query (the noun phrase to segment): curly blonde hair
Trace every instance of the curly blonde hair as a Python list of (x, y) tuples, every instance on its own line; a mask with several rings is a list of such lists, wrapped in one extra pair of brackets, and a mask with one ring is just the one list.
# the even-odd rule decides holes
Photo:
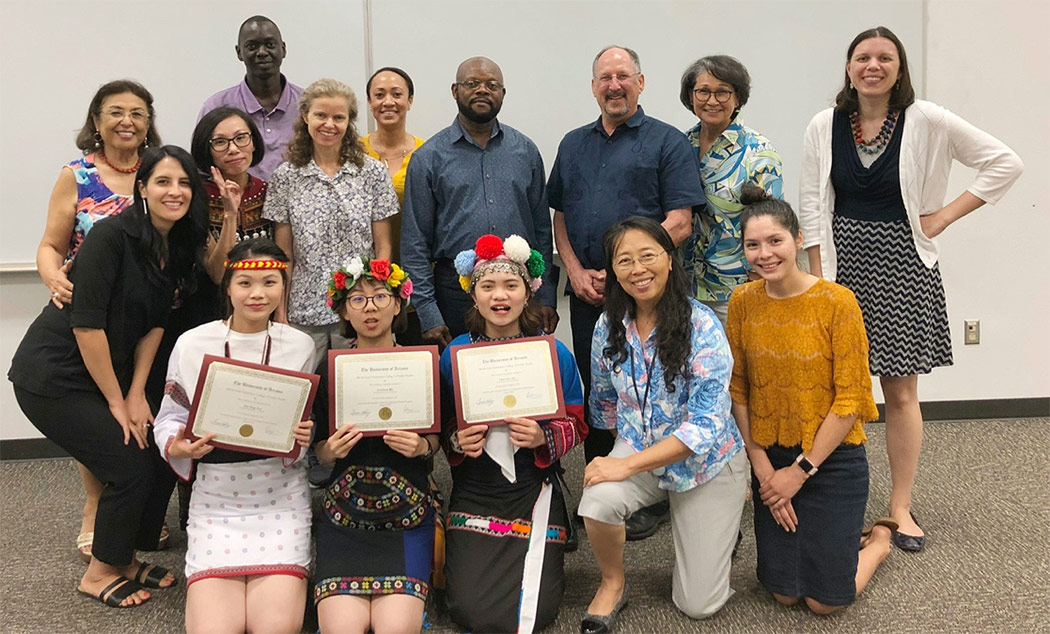
[(355, 124), (358, 113), (358, 103), (354, 91), (347, 85), (334, 79), (324, 78), (314, 82), (305, 89), (298, 103), (299, 115), (293, 125), (293, 137), (285, 154), (285, 160), (297, 167), (305, 166), (313, 157), (313, 143), (305, 119), (314, 100), (320, 98), (342, 97), (346, 99), (349, 105), (349, 119), (347, 129), (340, 148), (339, 159), (342, 164), (350, 163), (361, 168), (364, 163), (364, 151), (359, 141), (358, 132)]

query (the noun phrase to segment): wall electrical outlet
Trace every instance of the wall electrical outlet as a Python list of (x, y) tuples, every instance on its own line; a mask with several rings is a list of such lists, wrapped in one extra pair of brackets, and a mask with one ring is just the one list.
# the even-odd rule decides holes
[(964, 340), (966, 345), (976, 344), (980, 343), (980, 320), (965, 320), (964, 325)]

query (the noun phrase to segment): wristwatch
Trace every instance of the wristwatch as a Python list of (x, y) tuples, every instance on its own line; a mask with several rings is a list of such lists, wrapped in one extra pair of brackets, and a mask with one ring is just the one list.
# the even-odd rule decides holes
[(813, 465), (805, 456), (803, 452), (796, 457), (795, 462), (807, 475), (812, 476), (818, 472), (818, 468)]

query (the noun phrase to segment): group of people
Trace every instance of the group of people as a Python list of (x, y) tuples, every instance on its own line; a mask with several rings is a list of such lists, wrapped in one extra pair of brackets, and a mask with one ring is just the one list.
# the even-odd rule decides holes
[[(941, 107), (915, 98), (903, 44), (883, 26), (860, 33), (847, 48), (843, 86), (833, 107), (814, 116), (805, 132), (799, 211), (782, 200), (782, 162), (770, 140), (739, 122), (752, 87), (746, 67), (726, 54), (700, 58), (682, 73), (680, 100), (700, 121), (685, 133), (645, 114), (638, 101), (646, 83), (637, 52), (607, 46), (593, 60), (591, 85), (600, 117), (564, 135), (549, 177), (534, 142), (497, 118), (507, 89), (499, 65), (481, 56), (460, 63), (451, 91), (459, 112), (449, 126), (425, 141), (406, 132), (415, 86), (405, 70), (384, 66), (364, 86), (376, 133), (358, 136), (358, 100), (348, 85), (326, 78), (299, 89), (279, 71), (287, 49), (276, 23), (256, 15), (241, 25), (236, 50), (247, 71), (243, 82), (206, 100), (187, 151), (160, 143), (151, 93), (134, 81), (113, 81), (98, 89), (76, 142), (84, 156), (63, 167), (51, 197), (37, 268), (53, 299), (28, 330), (8, 372), (19, 404), (33, 425), (77, 459), (87, 496), (77, 549), (88, 564), (77, 590), (114, 607), (133, 607), (177, 583), (177, 575), (137, 557), (166, 543), (165, 511), (177, 478), (193, 485), (180, 494), (186, 531), (187, 631), (299, 631), (311, 576), (321, 631), (419, 631), (431, 587), (442, 587), (451, 619), (469, 631), (534, 631), (556, 619), (564, 590), (563, 560), (574, 530), (559, 459), (583, 443), (586, 461), (579, 510), (601, 577), (580, 625), (582, 633), (610, 632), (630, 595), (623, 559), (625, 540), (645, 538), (669, 517), (675, 552), (672, 600), (690, 618), (711, 616), (730, 598), (729, 573), (750, 481), (760, 582), (778, 601), (826, 614), (852, 603), (893, 547), (918, 552), (926, 543), (911, 502), (922, 437), (916, 377), (952, 360), (935, 237), (960, 217), (1002, 197), (1021, 173), (1021, 162), (1007, 146)], [(299, 459), (270, 458), (215, 446), (186, 432), (197, 377), (206, 354), (322, 375), (313, 412), (295, 429)], [(553, 333), (558, 323), (556, 247), (567, 276), (572, 345), (555, 344), (566, 415), (547, 420), (508, 417), (503, 425), (457, 426), (450, 348)], [(330, 433), (327, 350), (422, 345), (442, 346), (440, 433), (393, 432), (366, 438), (352, 422)], [(892, 485), (888, 514), (864, 529), (869, 484), (863, 423), (877, 419), (870, 375), (882, 382)], [(978, 169), (971, 188), (944, 205), (953, 160)], [(454, 480), (446, 509), (429, 473), (441, 450)], [(312, 506), (305, 465), (308, 457), (321, 465), (321, 500)], [(809, 272), (797, 265), (801, 248), (809, 254)]]

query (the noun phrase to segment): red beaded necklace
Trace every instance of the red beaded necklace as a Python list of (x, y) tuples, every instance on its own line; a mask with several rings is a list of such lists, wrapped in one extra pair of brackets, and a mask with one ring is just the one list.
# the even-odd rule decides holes
[(139, 156), (135, 165), (128, 168), (123, 168), (113, 165), (106, 157), (103, 151), (96, 151), (96, 157), (97, 161), (105, 164), (116, 171), (121, 173), (128, 174), (136, 173), (141, 165), (141, 156)]
[(855, 111), (850, 113), (850, 121), (857, 147), (866, 154), (872, 155), (880, 153), (888, 143), (892, 135), (900, 112), (895, 110), (890, 110), (887, 114), (877, 135), (868, 141), (864, 141), (859, 114)]

